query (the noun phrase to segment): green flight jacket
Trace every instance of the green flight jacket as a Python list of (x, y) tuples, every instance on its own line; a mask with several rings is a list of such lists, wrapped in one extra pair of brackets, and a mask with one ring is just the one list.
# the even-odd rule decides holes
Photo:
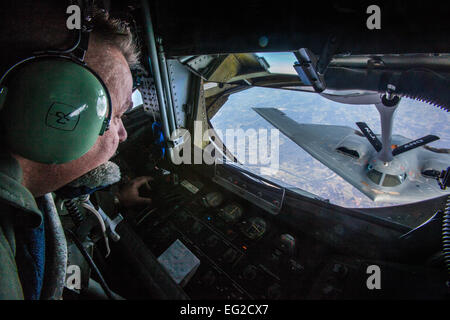
[(22, 171), (17, 161), (6, 152), (0, 150), (0, 300), (7, 300), (24, 299), (15, 259), (16, 253), (15, 228), (21, 226), (35, 228), (41, 224), (43, 217), (32, 194), (21, 184), (22, 176)]

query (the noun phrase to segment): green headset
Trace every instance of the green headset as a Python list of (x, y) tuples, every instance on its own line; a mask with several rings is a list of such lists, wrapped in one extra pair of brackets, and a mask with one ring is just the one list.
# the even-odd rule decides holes
[[(42, 53), (25, 59), (12, 66), (0, 79), (0, 110), (3, 138), (11, 151), (33, 161), (50, 164), (56, 164), (68, 162), (78, 158), (85, 154), (95, 143), (98, 137), (108, 130), (112, 112), (111, 98), (106, 86), (99, 76), (83, 62), (89, 37), (89, 30), (80, 31), (78, 41), (74, 48), (66, 51), (55, 51)], [(76, 49), (82, 52), (81, 59), (72, 53)]]

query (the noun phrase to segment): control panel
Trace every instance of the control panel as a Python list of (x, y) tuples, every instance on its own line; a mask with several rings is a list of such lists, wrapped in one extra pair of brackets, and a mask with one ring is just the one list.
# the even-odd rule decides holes
[(282, 207), (285, 195), (285, 189), (277, 185), (250, 172), (243, 170), (238, 170), (231, 165), (224, 164), (215, 166), (215, 174), (212, 180), (229, 191), (234, 193), (240, 196), (266, 211), (272, 214), (278, 214)]
[[(435, 296), (440, 297), (445, 295), (445, 286), (434, 269), (410, 272), (411, 266), (390, 264), (380, 261), (365, 261), (355, 257), (346, 255), (310, 236), (304, 235), (291, 226), (281, 222), (278, 215), (273, 214), (242, 195), (232, 192), (222, 184), (215, 184), (205, 180), (199, 181), (177, 177), (177, 179), (167, 179), (170, 183), (158, 184), (158, 194), (152, 196), (156, 203), (153, 207), (142, 210), (135, 218), (135, 230), (155, 256), (159, 257), (176, 244), (188, 251), (196, 262), (195, 267), (185, 271), (190, 275), (179, 283), (191, 299), (270, 299), (345, 299), (398, 297), (413, 298), (419, 292), (421, 296)], [(379, 266), (383, 273), (382, 280), (383, 291), (371, 290), (366, 286), (369, 276), (367, 267), (372, 265)], [(269, 202), (283, 196), (270, 186), (259, 200)], [(233, 180), (238, 176), (228, 170), (226, 174), (233, 179), (232, 183), (238, 185), (246, 182), (244, 178)], [(406, 289), (410, 279), (414, 280), (421, 290), (412, 291)], [(426, 275), (435, 275), (435, 279), (429, 283), (421, 276)], [(184, 268), (180, 260), (180, 269)], [(254, 192), (249, 187), (249, 193)]]
[[(264, 212), (259, 208), (237, 198), (227, 196), (220, 190), (202, 193), (200, 184), (181, 181), (170, 193), (162, 196), (160, 200), (178, 198), (178, 202), (184, 205), (164, 206), (164, 210), (147, 209), (142, 211), (137, 219), (139, 223), (137, 227), (138, 232), (155, 256), (159, 256), (176, 241), (181, 241), (201, 262), (195, 273), (184, 286), (186, 293), (193, 299), (292, 299), (305, 298), (312, 284), (310, 280), (317, 270), (324, 248), (311, 240), (300, 238), (275, 225), (271, 219), (271, 215)], [(312, 255), (318, 259), (310, 259)]]

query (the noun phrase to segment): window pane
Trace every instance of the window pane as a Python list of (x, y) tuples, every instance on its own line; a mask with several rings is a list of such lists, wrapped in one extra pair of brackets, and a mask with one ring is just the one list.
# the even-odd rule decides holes
[[(272, 144), (271, 131), (275, 127), (255, 112), (252, 108), (276, 108), (298, 123), (347, 126), (359, 132), (354, 122), (365, 121), (376, 133), (380, 133), (380, 116), (375, 107), (364, 105), (349, 105), (332, 101), (313, 93), (257, 87), (250, 88), (232, 94), (210, 120), (214, 129), (222, 132), (227, 149), (243, 163), (245, 168), (276, 183), (292, 186), (330, 200), (331, 203), (347, 207), (365, 208), (396, 205), (395, 201), (373, 201), (337, 174), (317, 160), (281, 132), (278, 139), (278, 150), (277, 162), (271, 160), (271, 148)], [(442, 138), (432, 144), (437, 148), (448, 148), (449, 134), (450, 114), (436, 108), (430, 108), (426, 103), (405, 98), (401, 100), (397, 113), (397, 119), (394, 133), (411, 139), (429, 134), (436, 134)], [(258, 138), (268, 143), (266, 157), (269, 163), (264, 163), (259, 156), (260, 148), (252, 148), (248, 141), (240, 144), (239, 139), (226, 139), (226, 133), (228, 129), (237, 130), (242, 129), (244, 138), (251, 130), (256, 131)], [(354, 161), (351, 157), (363, 157), (362, 152), (353, 147), (342, 145), (333, 145), (332, 147), (347, 147), (334, 152), (348, 155), (348, 161)], [(363, 174), (368, 174), (372, 181), (378, 185), (382, 182), (383, 175), (379, 172), (367, 172)], [(253, 155), (259, 160), (257, 164), (251, 163), (250, 160)], [(259, 130), (265, 130), (268, 136), (259, 135)], [(399, 176), (400, 184), (406, 177)], [(278, 163), (278, 167), (271, 164)], [(389, 177), (386, 183), (390, 183)]]
[(401, 180), (399, 176), (392, 175), (386, 174), (383, 182), (383, 186), (390, 187), (392, 187), (400, 184), (401, 182)]
[(138, 89), (137, 89), (133, 92), (132, 96), (133, 106), (132, 108), (134, 108), (138, 106), (143, 104), (143, 102), (142, 95)]
[(374, 183), (378, 185), (380, 182), (382, 175), (383, 174), (378, 171), (373, 169), (369, 171), (367, 175), (368, 175), (369, 179), (373, 181)]

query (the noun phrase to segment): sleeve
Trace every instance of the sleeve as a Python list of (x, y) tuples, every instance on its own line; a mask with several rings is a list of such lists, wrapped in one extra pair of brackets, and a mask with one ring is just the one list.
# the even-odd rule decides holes
[(15, 241), (13, 224), (11, 220), (5, 212), (5, 207), (0, 205), (0, 300), (20, 300), (24, 299), (22, 288), (19, 277), (17, 267), (15, 260)]

